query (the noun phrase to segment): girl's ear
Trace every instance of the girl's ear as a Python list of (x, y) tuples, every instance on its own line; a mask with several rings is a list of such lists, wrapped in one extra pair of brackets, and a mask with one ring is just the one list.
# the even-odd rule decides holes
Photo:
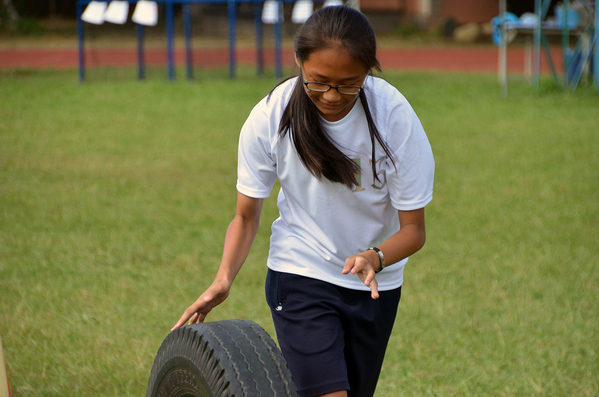
[(300, 68), (301, 70), (301, 65), (298, 59), (296, 54), (294, 54), (294, 56), (295, 62), (299, 69)]

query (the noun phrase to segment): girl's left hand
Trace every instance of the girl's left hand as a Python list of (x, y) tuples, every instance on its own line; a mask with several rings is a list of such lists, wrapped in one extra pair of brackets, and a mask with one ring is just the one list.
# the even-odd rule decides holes
[(350, 257), (346, 260), (345, 265), (342, 271), (342, 274), (349, 274), (350, 272), (357, 275), (367, 287), (369, 287), (371, 291), (371, 295), (372, 299), (376, 299), (379, 297), (378, 288), (378, 283), (375, 277), (375, 273), (374, 268), (370, 260), (362, 253)]

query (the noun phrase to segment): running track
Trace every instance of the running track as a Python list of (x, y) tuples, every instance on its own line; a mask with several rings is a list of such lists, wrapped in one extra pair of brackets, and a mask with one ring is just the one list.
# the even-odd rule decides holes
[[(491, 46), (461, 46), (456, 47), (392, 48), (382, 48), (379, 52), (379, 59), (384, 69), (418, 71), (433, 71), (483, 73), (497, 73), (498, 65), (498, 49)], [(0, 49), (0, 69), (12, 69), (23, 68), (46, 69), (76, 68), (78, 64), (78, 53), (76, 49)], [(85, 56), (86, 67), (115, 66), (137, 66), (137, 55), (134, 49), (98, 49), (86, 49)], [(228, 49), (195, 49), (193, 55), (194, 65), (204, 67), (220, 67), (228, 65)], [(524, 73), (525, 52), (523, 48), (514, 47), (508, 50), (508, 72), (514, 74)], [(166, 65), (166, 50), (146, 49), (145, 54), (146, 65)], [(254, 49), (237, 49), (236, 53), (237, 63), (255, 65), (256, 57)], [(176, 65), (184, 65), (184, 50), (176, 50), (174, 55)], [(291, 50), (283, 50), (283, 65), (290, 65), (293, 58)], [(557, 69), (561, 70), (560, 50), (556, 48), (553, 56)], [(272, 51), (265, 51), (265, 64), (269, 66), (274, 64)], [(541, 60), (541, 73), (549, 73), (550, 69), (543, 54)]]

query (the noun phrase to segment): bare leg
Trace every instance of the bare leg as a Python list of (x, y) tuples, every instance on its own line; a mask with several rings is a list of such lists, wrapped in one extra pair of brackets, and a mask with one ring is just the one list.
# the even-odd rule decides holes
[(342, 391), (338, 391), (319, 396), (320, 397), (347, 397), (347, 391), (343, 390)]

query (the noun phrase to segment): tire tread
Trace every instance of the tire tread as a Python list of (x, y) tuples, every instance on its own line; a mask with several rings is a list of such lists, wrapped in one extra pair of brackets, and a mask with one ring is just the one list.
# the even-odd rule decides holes
[(151, 372), (146, 397), (155, 397), (160, 383), (175, 358), (182, 358), (190, 362), (203, 377), (214, 397), (297, 397), (297, 392), (286, 364), (278, 348), (268, 333), (257, 324), (248, 320), (237, 319), (198, 324), (182, 327), (170, 333), (164, 340), (157, 353)]

